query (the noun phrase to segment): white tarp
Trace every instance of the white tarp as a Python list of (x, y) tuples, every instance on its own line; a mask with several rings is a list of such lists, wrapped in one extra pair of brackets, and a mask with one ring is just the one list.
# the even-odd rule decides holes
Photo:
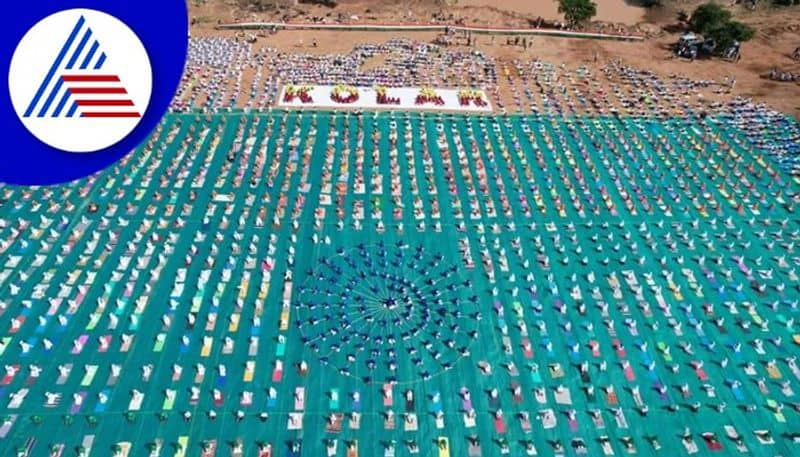
[[(442, 110), (472, 112), (492, 112), (491, 103), (486, 93), (481, 90), (486, 106), (479, 107), (472, 103), (467, 106), (461, 106), (458, 97), (459, 89), (435, 89), (436, 93), (443, 99), (444, 105), (439, 106), (432, 103), (428, 103), (421, 105), (416, 105), (415, 100), (420, 91), (420, 87), (387, 88), (387, 97), (400, 99), (400, 105), (381, 105), (377, 103), (375, 90), (371, 87), (358, 87), (359, 93), (359, 98), (356, 102), (348, 104), (335, 103), (331, 98), (331, 92), (335, 86), (323, 85), (303, 85), (311, 88), (309, 95), (314, 99), (312, 103), (305, 104), (297, 97), (290, 102), (284, 102), (284, 94), (288, 86), (284, 86), (281, 90), (279, 98), (278, 106), (305, 107), (313, 108), (366, 109), (427, 110)], [(296, 85), (295, 89), (302, 85)]]

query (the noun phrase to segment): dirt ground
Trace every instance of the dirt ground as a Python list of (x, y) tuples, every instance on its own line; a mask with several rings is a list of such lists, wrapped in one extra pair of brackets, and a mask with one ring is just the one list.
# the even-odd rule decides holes
[[(480, 8), (495, 7), (499, 10), (511, 11), (532, 17), (540, 16), (546, 19), (559, 20), (563, 17), (558, 12), (558, 6), (556, 2), (551, 0), (504, 0), (500, 2), (483, 0), (461, 0), (456, 3), (455, 7), (474, 8)], [(596, 20), (607, 22), (617, 22), (632, 25), (645, 21), (645, 10), (630, 4), (622, 0), (595, 0), (597, 7), (597, 13)]]
[[(679, 74), (695, 79), (721, 81), (729, 76), (737, 79), (733, 95), (742, 95), (770, 105), (778, 110), (800, 117), (800, 84), (775, 82), (765, 79), (764, 74), (776, 67), (784, 71), (800, 72), (800, 63), (791, 59), (791, 53), (800, 43), (800, 8), (750, 11), (735, 9), (736, 18), (757, 27), (757, 37), (743, 45), (741, 62), (733, 63), (718, 59), (691, 61), (673, 58), (670, 48), (682, 31), (676, 24), (676, 14), (680, 9), (691, 11), (697, 2), (690, 1), (673, 2), (667, 7), (656, 10), (649, 10), (625, 4), (622, 0), (599, 0), (598, 17), (647, 35), (647, 39), (640, 42), (626, 42), (548, 37), (535, 37), (533, 46), (527, 50), (505, 44), (505, 37), (478, 36), (477, 47), (497, 59), (499, 63), (516, 58), (532, 59), (537, 58), (559, 65), (575, 68), (584, 65), (597, 69), (612, 59), (620, 59), (628, 65), (653, 71), (663, 76)], [(456, 7), (431, 7), (432, 0), (414, 0), (401, 4), (394, 1), (390, 7), (375, 6), (383, 1), (345, 0), (335, 8), (303, 5), (264, 13), (244, 12), (220, 1), (209, 0), (207, 4), (199, 6), (190, 5), (190, 15), (199, 21), (191, 28), (194, 36), (234, 34), (214, 29), (215, 23), (242, 20), (273, 20), (282, 15), (293, 21), (307, 20), (311, 17), (328, 17), (327, 22), (337, 22), (330, 17), (359, 15), (359, 22), (431, 22), (432, 11), (443, 11), (445, 15), (451, 14), (467, 23), (518, 26), (528, 19), (540, 16), (549, 19), (557, 17), (556, 3), (549, 0), (506, 0), (492, 3), (486, 0), (460, 0)], [(276, 34), (259, 36), (256, 48), (267, 46), (290, 52), (319, 53), (337, 53), (349, 51), (355, 44), (367, 42), (382, 42), (394, 37), (406, 37), (422, 41), (431, 41), (437, 35), (432, 33), (294, 31), (281, 31)], [(310, 45), (314, 38), (320, 44), (316, 49)]]

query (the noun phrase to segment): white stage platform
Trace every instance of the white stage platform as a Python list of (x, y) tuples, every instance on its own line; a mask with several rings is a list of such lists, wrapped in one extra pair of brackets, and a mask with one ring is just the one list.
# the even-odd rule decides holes
[[(400, 105), (378, 104), (376, 100), (376, 90), (371, 87), (356, 87), (359, 91), (359, 98), (356, 102), (348, 104), (335, 103), (330, 96), (331, 92), (335, 86), (321, 85), (302, 85), (312, 88), (308, 93), (314, 101), (306, 104), (296, 98), (290, 102), (284, 102), (284, 96), (287, 86), (283, 86), (280, 92), (278, 106), (285, 107), (298, 107), (333, 109), (385, 109), (408, 110), (440, 110), (470, 112), (492, 112), (491, 102), (485, 91), (481, 90), (486, 106), (479, 107), (471, 103), (467, 106), (461, 106), (458, 97), (459, 89), (435, 89), (437, 94), (443, 99), (444, 105), (439, 106), (432, 103), (427, 103), (423, 105), (416, 105), (415, 100), (420, 91), (420, 87), (387, 88), (387, 97), (400, 99)], [(295, 88), (302, 87), (296, 84)]]

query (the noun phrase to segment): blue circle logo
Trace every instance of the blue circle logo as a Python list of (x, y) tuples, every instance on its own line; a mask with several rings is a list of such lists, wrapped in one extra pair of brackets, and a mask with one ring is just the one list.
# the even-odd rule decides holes
[(8, 44), (0, 57), (8, 78), (7, 94), (0, 107), (4, 128), (4, 147), (0, 149), (0, 182), (33, 185), (53, 184), (85, 177), (110, 165), (134, 149), (151, 132), (167, 109), (180, 81), (185, 63), (188, 40), (188, 22), (185, 2), (177, 0), (144, 0), (132, 4), (92, 1), (59, 3), (62, 9), (49, 11), (37, 4), (22, 13), (23, 19), (0, 33), (3, 41)]

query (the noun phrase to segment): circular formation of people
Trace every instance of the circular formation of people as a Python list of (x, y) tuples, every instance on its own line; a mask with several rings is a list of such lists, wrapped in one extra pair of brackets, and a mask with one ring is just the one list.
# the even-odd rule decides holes
[(300, 328), (303, 342), (317, 354), (323, 364), (333, 366), (343, 375), (359, 377), (365, 383), (391, 383), (424, 381), (451, 368), (458, 359), (469, 355), (469, 345), (479, 337), (476, 324), (480, 316), (477, 307), (477, 296), (466, 296), (472, 284), (469, 279), (460, 279), (458, 265), (447, 266), (444, 254), (435, 254), (420, 245), (413, 247), (399, 243), (391, 248), (381, 242), (373, 246), (360, 245), (350, 250), (341, 250), (335, 255), (314, 260), (319, 268), (308, 272), (306, 284), (298, 288), (296, 303), (296, 325)]

